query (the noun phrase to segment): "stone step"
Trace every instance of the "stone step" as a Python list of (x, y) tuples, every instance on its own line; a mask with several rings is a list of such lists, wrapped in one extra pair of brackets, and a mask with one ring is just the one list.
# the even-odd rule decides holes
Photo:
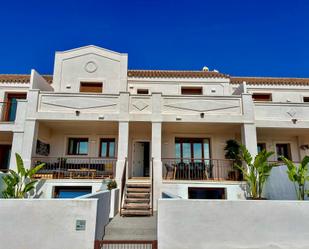
[(128, 183), (126, 184), (127, 188), (150, 188), (151, 186), (151, 184), (143, 183)]
[(150, 201), (150, 199), (146, 198), (125, 198), (125, 203), (149, 203)]
[(150, 193), (150, 188), (135, 188), (129, 187), (128, 189), (127, 187), (127, 192), (131, 192), (130, 193), (132, 192), (137, 193)]
[(128, 204), (124, 204), (123, 207), (124, 209), (131, 210), (149, 210), (150, 208), (150, 204), (142, 203), (126, 203)]
[(125, 209), (121, 211), (122, 215), (127, 216), (148, 216), (152, 215), (152, 211), (150, 210), (129, 210)]
[(150, 194), (148, 193), (127, 193), (126, 196), (128, 198), (140, 198), (145, 199), (150, 198)]

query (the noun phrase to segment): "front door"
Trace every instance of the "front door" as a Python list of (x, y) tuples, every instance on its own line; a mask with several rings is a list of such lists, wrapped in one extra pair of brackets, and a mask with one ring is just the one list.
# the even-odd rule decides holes
[(8, 169), (9, 167), (9, 163), (11, 151), (11, 145), (0, 145), (0, 170), (3, 169)]
[(133, 149), (133, 169), (132, 176), (135, 177), (148, 177), (149, 175), (149, 165), (150, 155), (149, 151), (150, 147), (150, 143), (149, 142), (145, 142), (137, 141), (138, 142), (134, 142)]

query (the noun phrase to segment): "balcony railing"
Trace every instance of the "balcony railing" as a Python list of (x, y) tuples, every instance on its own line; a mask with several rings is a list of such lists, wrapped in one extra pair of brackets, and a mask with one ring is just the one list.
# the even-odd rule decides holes
[(189, 180), (193, 181), (197, 180), (208, 181), (238, 181), (242, 180), (242, 176), (238, 170), (233, 166), (235, 161), (227, 159), (209, 159), (187, 158), (183, 158), (179, 159), (173, 158), (166, 158), (162, 160), (163, 170), (163, 180)]
[(32, 167), (33, 167), (42, 163), (45, 163), (45, 166), (35, 174), (34, 178), (47, 179), (93, 179), (114, 178), (117, 158), (88, 158), (81, 157), (77, 158), (70, 157), (66, 158), (60, 157), (61, 158), (51, 157), (37, 157), (32, 159)]

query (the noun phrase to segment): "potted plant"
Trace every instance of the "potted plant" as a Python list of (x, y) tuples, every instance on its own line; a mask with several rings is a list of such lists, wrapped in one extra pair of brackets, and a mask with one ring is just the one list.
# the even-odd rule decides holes
[(265, 150), (263, 150), (253, 159), (250, 153), (245, 146), (241, 145), (240, 148), (240, 156), (243, 163), (235, 166), (242, 172), (244, 179), (248, 182), (249, 192), (248, 190), (249, 195), (248, 199), (266, 199), (262, 197), (264, 187), (273, 167), (276, 165), (267, 161), (275, 152), (268, 152)]
[(107, 185), (107, 189), (110, 190), (117, 188), (117, 182), (114, 180), (110, 180)]
[(305, 194), (309, 195), (308, 194), (309, 191), (306, 188), (306, 183), (309, 179), (308, 170), (309, 156), (305, 156), (302, 160), (300, 164), (301, 165), (296, 165), (290, 160), (284, 157), (280, 157), (288, 169), (287, 171), (288, 177), (293, 183), (297, 197), (298, 200), (304, 200), (305, 198)]
[(3, 180), (6, 186), (3, 192), (2, 191), (2, 196), (5, 198), (26, 198), (30, 196), (30, 192), (33, 190), (35, 185), (37, 181), (32, 179), (32, 176), (36, 174), (44, 165), (43, 163), (34, 167), (34, 168), (29, 169), (25, 169), (23, 161), (20, 155), (16, 153), (15, 155), (16, 159), (17, 167), (17, 172), (14, 172), (16, 171), (10, 169), (8, 174), (2, 177)]
[(119, 209), (119, 189), (117, 189), (117, 182), (113, 179), (111, 179), (107, 184), (107, 188), (110, 192), (111, 198), (110, 212), (110, 216), (111, 218), (115, 216), (117, 213)]

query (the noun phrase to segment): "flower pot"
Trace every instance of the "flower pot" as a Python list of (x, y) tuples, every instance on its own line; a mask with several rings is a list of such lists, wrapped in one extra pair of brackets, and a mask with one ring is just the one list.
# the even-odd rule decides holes
[(267, 198), (262, 198), (264, 197), (260, 198), (247, 197), (246, 199), (249, 200), (267, 200)]

